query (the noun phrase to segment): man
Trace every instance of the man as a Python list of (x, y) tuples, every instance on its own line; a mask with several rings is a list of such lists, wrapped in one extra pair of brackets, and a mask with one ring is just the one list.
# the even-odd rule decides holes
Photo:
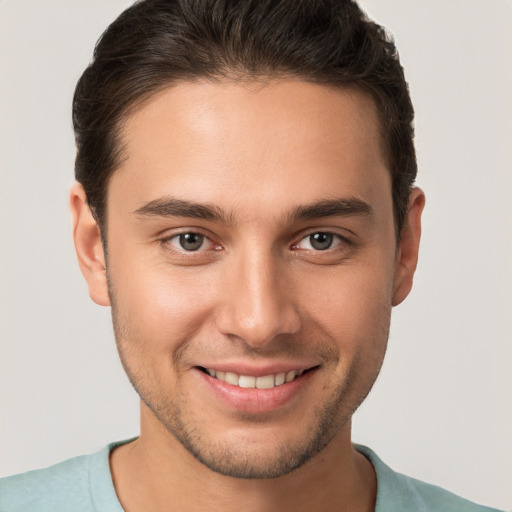
[(76, 183), (71, 192), (74, 238), (80, 265), (94, 302), (111, 307), (117, 346), (125, 369), (141, 400), (141, 433), (138, 439), (114, 444), (96, 455), (74, 459), (51, 468), (6, 479), (0, 485), (0, 510), (352, 510), (487, 510), (442, 490), (394, 473), (369, 449), (351, 444), (351, 417), (373, 385), (385, 354), (391, 309), (409, 294), (417, 259), (424, 194), (414, 186), (416, 166), (412, 136), (413, 112), (402, 71), (391, 41), (350, 2), (311, 2), (139, 2), (122, 14), (105, 33), (76, 89), (73, 113), (77, 142)]

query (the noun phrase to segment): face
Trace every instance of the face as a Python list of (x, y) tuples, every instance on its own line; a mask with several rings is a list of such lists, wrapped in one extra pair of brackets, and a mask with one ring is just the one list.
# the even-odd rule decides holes
[(201, 82), (179, 84), (155, 95), (127, 120), (121, 133), (126, 157), (109, 182), (107, 224), (109, 292), (102, 277), (88, 278), (92, 297), (99, 303), (111, 303), (118, 349), (127, 373), (143, 402), (143, 424), (160, 424), (194, 456), (215, 471), (236, 477), (259, 478), (282, 476), (305, 463), (336, 438), (349, 431), (351, 415), (370, 390), (379, 371), (386, 348), (391, 307), (408, 293), (394, 231), (391, 185), (373, 100), (359, 91), (341, 90), (290, 80), (263, 85)]

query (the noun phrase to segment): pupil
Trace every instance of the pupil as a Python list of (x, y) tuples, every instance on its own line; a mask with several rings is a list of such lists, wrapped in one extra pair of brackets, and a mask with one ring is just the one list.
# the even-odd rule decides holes
[(200, 234), (196, 233), (188, 233), (180, 235), (179, 240), (180, 244), (183, 249), (190, 251), (194, 251), (199, 249), (203, 244), (204, 236)]
[(311, 246), (315, 249), (320, 250), (324, 250), (328, 249), (332, 245), (333, 239), (333, 235), (329, 233), (323, 233), (319, 232), (321, 233), (316, 233), (310, 236), (310, 240)]

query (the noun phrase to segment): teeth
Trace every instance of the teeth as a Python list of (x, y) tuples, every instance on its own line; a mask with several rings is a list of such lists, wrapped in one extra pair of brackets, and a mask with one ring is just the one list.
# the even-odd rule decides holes
[(254, 388), (256, 385), (256, 379), (255, 377), (245, 376), (240, 376), (238, 385), (241, 387), (246, 388)]
[(228, 372), (225, 373), (225, 379), (223, 380), (229, 384), (235, 385), (238, 386), (239, 384), (239, 376), (234, 373)]
[(255, 380), (255, 387), (259, 389), (270, 389), (274, 387), (275, 385), (275, 379), (274, 375), (269, 375), (265, 376), (259, 377)]
[(297, 372), (293, 370), (286, 374), (286, 382), (288, 383), (295, 379), (296, 375), (297, 377)]
[(280, 373), (275, 376), (275, 385), (278, 386), (284, 384), (286, 380), (286, 374), (284, 373)]
[(206, 368), (207, 373), (211, 376), (232, 385), (239, 386), (243, 388), (269, 389), (292, 381), (303, 374), (304, 370), (293, 370), (286, 373), (281, 373), (263, 376), (257, 378), (252, 376), (238, 375), (232, 372), (227, 372), (217, 371), (213, 369)]

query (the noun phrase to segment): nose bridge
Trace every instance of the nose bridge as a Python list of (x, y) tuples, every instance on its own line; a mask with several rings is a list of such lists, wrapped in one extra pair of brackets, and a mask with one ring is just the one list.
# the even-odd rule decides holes
[(273, 253), (271, 248), (256, 247), (252, 244), (234, 258), (229, 279), (229, 285), (226, 290), (227, 299), (221, 315), (220, 328), (226, 334), (233, 335), (244, 340), (249, 345), (256, 347), (264, 346), (280, 334), (293, 333), (300, 329), (300, 318), (286, 278), (286, 274), (278, 258)]

